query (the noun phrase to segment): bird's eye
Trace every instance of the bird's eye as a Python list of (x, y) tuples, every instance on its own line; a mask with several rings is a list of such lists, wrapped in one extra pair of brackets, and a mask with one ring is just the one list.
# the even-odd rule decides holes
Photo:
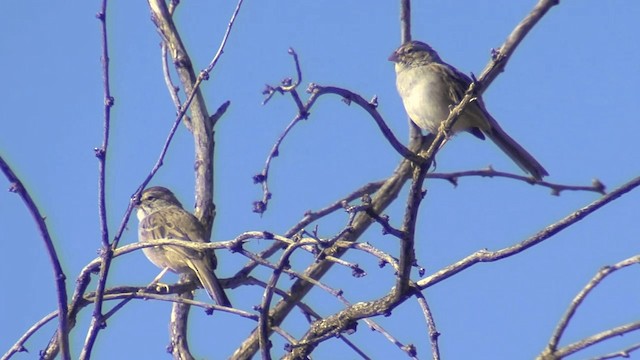
[(150, 195), (151, 196), (149, 196), (145, 199), (150, 201), (152, 200), (155, 200), (155, 197)]

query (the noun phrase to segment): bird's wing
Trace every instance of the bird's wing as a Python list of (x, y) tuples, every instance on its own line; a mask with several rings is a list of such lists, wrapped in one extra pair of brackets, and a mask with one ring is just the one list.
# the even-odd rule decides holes
[[(181, 209), (165, 209), (147, 215), (140, 224), (140, 230), (141, 234), (146, 232), (146, 236), (141, 238), (160, 240), (158, 239), (171, 239), (196, 242), (207, 242), (204, 238), (204, 230), (195, 216)], [(187, 257), (199, 259), (203, 257), (203, 253), (196, 250), (178, 246), (171, 246), (173, 250)]]

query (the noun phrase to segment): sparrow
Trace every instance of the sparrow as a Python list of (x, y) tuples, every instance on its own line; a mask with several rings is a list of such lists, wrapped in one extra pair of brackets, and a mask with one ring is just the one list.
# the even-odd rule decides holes
[[(396, 79), (396, 85), (406, 111), (413, 122), (419, 127), (436, 135), (441, 125), (449, 117), (450, 109), (461, 101), (473, 80), (442, 60), (436, 51), (427, 44), (419, 41), (411, 41), (402, 45), (390, 55), (389, 60), (395, 63)], [(466, 131), (481, 139), (489, 138), (523, 170), (538, 181), (549, 174), (540, 163), (502, 129), (496, 120), (490, 115), (485, 106), (482, 98), (479, 96), (468, 104), (453, 126), (452, 133)]]
[[(156, 186), (144, 190), (137, 205), (137, 217), (139, 221), (138, 234), (140, 243), (163, 239), (171, 239), (192, 242), (206, 243), (210, 241), (205, 236), (205, 229), (197, 218), (192, 214), (184, 209), (182, 205), (172, 192), (167, 188)], [(184, 247), (164, 245), (143, 248), (143, 252), (150, 261), (161, 269), (167, 268), (173, 272), (197, 278), (212, 299), (219, 305), (231, 307), (231, 304), (214, 272), (217, 262), (213, 251), (200, 251)]]

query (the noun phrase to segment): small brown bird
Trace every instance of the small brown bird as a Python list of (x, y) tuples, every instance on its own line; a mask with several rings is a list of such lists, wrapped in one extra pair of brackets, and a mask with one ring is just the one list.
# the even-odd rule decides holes
[[(210, 242), (205, 237), (205, 231), (202, 225), (194, 215), (183, 209), (182, 205), (171, 191), (163, 187), (156, 186), (146, 189), (142, 194), (137, 207), (137, 216), (139, 220), (138, 236), (141, 242), (164, 239), (172, 239), (195, 242)], [(231, 308), (231, 304), (214, 272), (217, 262), (213, 250), (205, 252), (178, 246), (156, 246), (144, 248), (143, 252), (150, 261), (161, 269), (167, 268), (176, 273), (182, 274), (195, 275), (209, 295), (217, 304)]]
[[(434, 134), (438, 133), (440, 125), (448, 118), (450, 111), (450, 107), (457, 105), (462, 99), (472, 80), (452, 66), (444, 62), (430, 46), (420, 41), (411, 41), (402, 45), (388, 58), (395, 63), (397, 88), (409, 117), (417, 126)], [(483, 139), (487, 136), (522, 169), (538, 181), (549, 174), (538, 161), (504, 131), (486, 109), (482, 98), (478, 97), (475, 101), (468, 104), (454, 125), (451, 132), (467, 131), (479, 138)]]

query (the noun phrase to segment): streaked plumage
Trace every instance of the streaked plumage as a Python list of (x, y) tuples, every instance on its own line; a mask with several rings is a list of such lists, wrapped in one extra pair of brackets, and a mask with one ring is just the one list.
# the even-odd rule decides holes
[[(184, 210), (181, 204), (170, 190), (159, 186), (146, 189), (142, 194), (138, 205), (137, 216), (139, 220), (139, 241), (147, 241), (161, 239), (173, 239), (197, 242), (210, 242), (205, 237), (205, 231), (198, 219), (188, 211)], [(216, 265), (216, 258), (213, 251), (205, 252), (178, 246), (157, 246), (144, 248), (143, 251), (149, 260), (161, 269), (168, 268), (175, 273), (195, 275), (213, 300), (220, 305), (231, 307), (231, 304), (214, 272)]]

